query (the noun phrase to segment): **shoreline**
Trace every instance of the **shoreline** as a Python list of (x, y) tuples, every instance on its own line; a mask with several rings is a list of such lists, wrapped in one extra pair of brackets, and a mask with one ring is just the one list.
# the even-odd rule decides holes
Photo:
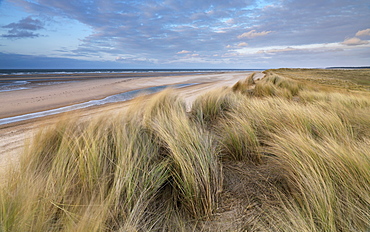
[[(183, 73), (178, 73), (172, 72), (170, 73), (149, 73), (129, 74), (99, 74), (89, 75), (85, 74), (63, 75), (59, 74), (45, 75), (29, 75), (26, 77), (17, 77), (15, 80), (10, 77), (0, 77), (0, 81), (23, 81), (32, 80), (27, 89), (0, 92), (0, 119), (59, 108), (89, 101), (102, 99), (112, 95), (118, 94), (134, 90), (163, 85), (172, 84), (201, 83), (210, 76), (223, 74), (232, 75), (239, 73), (251, 73), (249, 72), (231, 72), (227, 73), (223, 72), (214, 72), (205, 74)], [(61, 82), (53, 82), (56, 77), (58, 81), (65, 80)], [(50, 84), (42, 85), (46, 82), (50, 82)], [(195, 77), (196, 81), (191, 81)], [(207, 82), (212, 81), (208, 79)]]
[[(67, 80), (61, 83), (46, 85), (36, 85), (33, 83), (27, 84), (31, 87), (27, 89), (0, 92), (0, 119), (48, 110), (81, 103), (93, 100), (98, 100), (113, 95), (134, 90), (162, 85), (153, 82), (161, 82), (167, 84), (175, 84), (182, 83), (194, 75), (183, 75), (171, 76), (160, 73), (154, 74), (144, 73), (134, 77), (130, 75), (104, 74), (87, 75), (85, 74), (68, 76), (62, 75), (58, 75), (58, 80)], [(10, 80), (29, 80), (36, 81), (37, 83), (50, 81), (51, 78), (55, 78), (55, 75), (32, 75), (25, 77), (17, 77), (17, 79), (7, 78), (0, 77), (0, 81), (5, 79)]]

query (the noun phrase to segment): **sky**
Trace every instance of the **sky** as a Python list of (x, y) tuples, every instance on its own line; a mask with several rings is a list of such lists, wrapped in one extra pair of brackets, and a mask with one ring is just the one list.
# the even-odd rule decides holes
[(370, 66), (370, 0), (206, 0), (0, 0), (0, 69), (13, 68), (119, 68), (123, 69), (142, 68), (219, 68), (258, 69), (288, 67), (310, 68)]

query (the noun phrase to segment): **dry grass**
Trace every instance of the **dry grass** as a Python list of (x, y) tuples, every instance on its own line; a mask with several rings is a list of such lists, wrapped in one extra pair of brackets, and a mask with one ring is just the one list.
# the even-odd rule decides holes
[(208, 128), (212, 127), (216, 124), (219, 119), (225, 118), (227, 112), (234, 108), (237, 101), (238, 96), (226, 88), (214, 90), (206, 94), (199, 96), (194, 102), (192, 106), (191, 115), (192, 119), (198, 123), (203, 127), (208, 127)]
[(331, 88), (336, 88), (336, 90), (350, 90), (355, 91), (359, 90), (364, 91), (370, 91), (370, 69), (363, 69), (345, 70), (337, 69), (339, 70), (316, 69), (279, 69), (275, 70), (271, 70), (276, 74), (281, 75), (297, 80), (316, 85), (317, 87), (317, 84)]
[(36, 136), (25, 153), (20, 168), (10, 173), (8, 183), (0, 189), (0, 231), (368, 231), (370, 226), (370, 99), (367, 92), (350, 93), (326, 86), (308, 85), (298, 77), (293, 80), (287, 74), (268, 71), (265, 79), (255, 82), (249, 77), (232, 87), (215, 90), (199, 97), (194, 103), (191, 112), (186, 112), (185, 102), (169, 89), (144, 101), (139, 98), (132, 108), (117, 117), (99, 118), (86, 123), (82, 123), (66, 120), (51, 128), (43, 130)]
[(23, 158), (20, 170), (13, 174), (12, 179), (1, 191), (0, 225), (3, 231), (95, 231), (180, 230), (185, 229), (184, 222), (209, 217), (213, 211), (221, 185), (220, 168), (210, 134), (197, 128), (195, 124), (186, 116), (185, 104), (169, 91), (160, 94), (147, 101), (144, 107), (138, 104), (130, 109), (128, 113), (116, 118), (102, 118), (83, 124), (71, 121), (62, 122), (52, 128), (46, 129), (37, 135)]
[(255, 73), (250, 74), (245, 80), (241, 80), (236, 83), (232, 88), (233, 91), (236, 92), (246, 93), (250, 90), (253, 85), (255, 85), (255, 81), (254, 79)]

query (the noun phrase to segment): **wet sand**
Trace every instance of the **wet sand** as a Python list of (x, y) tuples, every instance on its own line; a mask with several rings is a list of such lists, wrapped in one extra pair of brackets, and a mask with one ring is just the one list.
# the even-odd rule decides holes
[[(224, 86), (230, 86), (234, 84), (239, 80), (246, 78), (251, 72), (243, 72), (212, 73), (202, 74), (185, 74), (178, 75), (166, 73), (142, 74), (138, 77), (133, 74), (105, 74), (83, 75), (57, 75), (58, 79), (64, 79), (72, 81), (60, 84), (50, 85), (42, 85), (30, 89), (6, 92), (0, 92), (0, 118), (4, 118), (19, 115), (46, 110), (93, 100), (101, 99), (116, 94), (124, 92), (156, 86), (189, 83), (197, 83), (199, 84), (175, 90), (185, 99), (189, 107), (190, 107), (193, 100), (198, 96), (212, 89)], [(6, 124), (0, 126), (0, 181), (5, 168), (18, 163), (19, 156), (24, 148), (24, 143), (28, 140), (41, 128), (56, 123), (60, 118), (59, 114), (15, 123)], [(79, 120), (87, 120), (91, 117), (98, 116), (104, 114), (112, 114), (120, 112), (132, 103), (132, 101), (125, 101), (127, 102), (114, 103), (87, 108), (79, 111)], [(56, 75), (41, 75), (43, 76), (31, 78), (37, 78), (41, 81), (56, 77)], [(260, 78), (264, 75), (260, 72), (255, 75), (255, 78)], [(22, 76), (17, 78), (32, 79), (28, 76)]]

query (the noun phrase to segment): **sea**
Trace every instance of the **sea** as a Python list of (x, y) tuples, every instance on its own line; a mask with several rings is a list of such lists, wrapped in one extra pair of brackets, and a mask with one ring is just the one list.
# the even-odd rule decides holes
[(79, 74), (88, 73), (86, 74), (93, 73), (140, 73), (169, 72), (192, 72), (196, 73), (217, 72), (226, 72), (249, 71), (262, 71), (266, 69), (0, 69), (0, 75), (21, 75), (44, 74)]

